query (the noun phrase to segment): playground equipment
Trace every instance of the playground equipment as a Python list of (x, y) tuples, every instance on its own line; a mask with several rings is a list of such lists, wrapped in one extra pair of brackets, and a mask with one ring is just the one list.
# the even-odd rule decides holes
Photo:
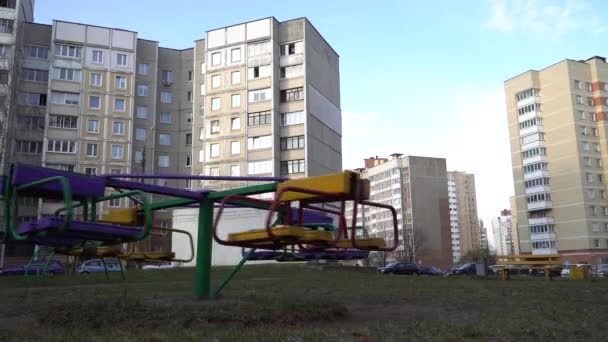
[[(307, 260), (323, 258), (345, 260), (363, 258), (371, 251), (394, 251), (398, 245), (397, 211), (391, 206), (369, 201), (369, 182), (350, 171), (329, 175), (292, 180), (273, 177), (232, 177), (210, 176), (120, 174), (94, 176), (24, 165), (13, 165), (9, 175), (3, 177), (0, 191), (6, 204), (4, 215), (6, 231), (1, 237), (3, 243), (22, 241), (53, 248), (54, 252), (70, 255), (75, 258), (90, 254), (100, 258), (111, 257), (142, 261), (176, 261), (174, 253), (150, 253), (138, 252), (133, 249), (133, 243), (144, 239), (157, 229), (179, 232), (189, 235), (191, 247), (194, 243), (189, 233), (171, 228), (153, 228), (153, 212), (162, 209), (197, 206), (199, 210), (195, 284), (194, 293), (197, 298), (211, 298), (210, 282), (212, 237), (220, 244), (250, 249), (231, 273), (215, 292), (216, 296), (223, 289), (246, 261), (255, 259), (256, 249), (264, 249), (267, 257), (285, 255), (289, 247), (296, 259)], [(221, 236), (218, 227), (223, 211), (236, 206), (266, 210), (265, 227)], [(386, 247), (384, 239), (368, 237), (364, 228), (356, 225), (357, 210), (360, 205), (382, 208), (391, 211), (394, 232), (392, 244)], [(255, 185), (221, 191), (202, 190), (194, 191), (142, 183), (144, 179), (220, 180), (259, 183)], [(29, 222), (18, 224), (18, 199), (21, 195), (63, 202), (63, 206), (52, 215)], [(137, 203), (135, 207), (113, 210), (99, 219), (96, 212), (98, 203), (124, 197), (130, 198)], [(348, 227), (345, 210), (347, 200), (354, 202), (352, 224)], [(151, 203), (150, 194), (173, 197)], [(273, 199), (268, 200), (252, 197), (264, 193), (274, 194)], [(337, 217), (337, 225), (330, 224), (327, 213)], [(338, 209), (323, 205), (328, 203), (338, 203)], [(116, 246), (130, 244), (126, 252)], [(214, 205), (217, 205), (217, 215), (213, 216)], [(108, 190), (116, 192), (107, 195)]]
[(562, 255), (556, 254), (530, 254), (528, 255), (505, 255), (497, 256), (497, 265), (489, 266), (495, 271), (499, 273), (502, 280), (506, 280), (510, 279), (510, 274), (512, 270), (537, 271), (542, 270), (544, 274), (545, 280), (552, 280), (552, 271), (561, 270), (562, 265), (560, 259)]

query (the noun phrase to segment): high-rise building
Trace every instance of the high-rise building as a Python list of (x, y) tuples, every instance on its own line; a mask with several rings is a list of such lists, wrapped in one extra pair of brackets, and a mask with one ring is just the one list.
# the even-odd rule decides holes
[(480, 231), (477, 210), (477, 205), (474, 175), (469, 173), (454, 171), (448, 171), (448, 186), (451, 234), (452, 240), (453, 260), (455, 264), (462, 256), (470, 251), (481, 247)]
[(483, 249), (487, 249), (489, 248), (487, 231), (486, 226), (485, 228), (483, 220), (480, 219), (479, 221), (480, 241), (480, 248)]
[(606, 120), (608, 116), (608, 65), (605, 58), (596, 56), (585, 60), (564, 60), (539, 71), (531, 70), (505, 81), (505, 87), (517, 212), (517, 225), (521, 252), (537, 254), (560, 253), (565, 261), (575, 262), (604, 263), (608, 261), (608, 210), (605, 161), (608, 145)]
[[(445, 159), (411, 156), (401, 157), (401, 154), (393, 154), (391, 159), (373, 157), (365, 160), (366, 168), (359, 169), (362, 178), (370, 179), (370, 201), (393, 205), (397, 211), (400, 246), (393, 254), (394, 259), (413, 261), (419, 264), (432, 265), (444, 268), (450, 267), (453, 263), (449, 216), (446, 163)], [(387, 210), (368, 206), (358, 211), (357, 221), (368, 229), (371, 236), (384, 238), (388, 246), (392, 243), (393, 235), (392, 215)], [(352, 207), (347, 207), (347, 217), (352, 217)]]
[[(160, 47), (158, 42), (139, 38), (137, 32), (58, 20), (49, 25), (33, 23), (33, 0), (0, 1), (0, 88), (0, 158), (0, 165), (5, 174), (10, 163), (24, 163), (95, 175), (127, 173), (163, 174), (256, 175), (298, 177), (341, 171), (341, 127), (339, 57), (306, 18), (280, 22), (272, 17), (210, 31), (191, 48), (180, 50)], [(156, 251), (170, 247), (170, 236), (153, 235), (141, 246)], [(36, 218), (38, 207), (32, 198), (30, 203), (22, 203), (19, 215), (23, 221)], [(155, 180), (157, 185), (184, 188), (200, 188), (202, 182)], [(155, 226), (171, 227), (172, 212), (160, 211), (155, 214)], [(123, 199), (115, 199), (98, 208), (98, 216), (109, 209), (132, 205)], [(42, 205), (43, 213), (52, 213), (56, 208), (51, 202)], [(28, 248), (11, 254), (32, 254)], [(204, 186), (222, 185), (208, 183)]]
[(499, 217), (494, 217), (492, 221), (492, 227), (494, 239), (494, 244), (496, 251), (496, 255), (511, 255), (515, 254), (514, 244), (512, 230), (512, 220), (511, 211), (507, 209), (503, 209)]

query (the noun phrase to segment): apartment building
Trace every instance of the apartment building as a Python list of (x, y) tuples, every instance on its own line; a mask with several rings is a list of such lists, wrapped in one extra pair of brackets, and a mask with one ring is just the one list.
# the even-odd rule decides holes
[(487, 231), (486, 227), (484, 225), (484, 221), (480, 219), (479, 221), (480, 241), (480, 248), (485, 250), (489, 248)]
[[(365, 168), (358, 169), (362, 177), (370, 180), (370, 201), (393, 205), (397, 211), (400, 244), (398, 250), (392, 255), (393, 259), (414, 261), (419, 264), (432, 265), (444, 268), (452, 267), (453, 259), (450, 229), (446, 163), (445, 159), (411, 156), (404, 157), (400, 154), (393, 154), (392, 159), (372, 157), (365, 160)], [(358, 210), (357, 222), (368, 228), (370, 236), (385, 238), (388, 246), (392, 243), (393, 235), (392, 215), (387, 210), (373, 207), (365, 207)], [(352, 207), (347, 207), (347, 217), (352, 217)]]
[(447, 175), (448, 177), (448, 186), (450, 217), (451, 235), (452, 241), (453, 260), (456, 264), (461, 257), (470, 251), (481, 247), (481, 240), (479, 222), (477, 211), (477, 205), (475, 185), (475, 178), (473, 174), (456, 171), (449, 171)]
[(608, 104), (608, 65), (605, 58), (596, 56), (585, 60), (564, 60), (541, 70), (531, 70), (505, 81), (505, 87), (515, 191), (515, 207), (517, 211), (517, 225), (521, 252), (537, 254), (560, 253), (565, 261), (573, 262), (608, 263), (608, 206), (606, 192), (606, 171), (604, 167), (608, 150), (606, 121)]
[(494, 239), (494, 244), (496, 251), (496, 255), (512, 255), (517, 254), (514, 247), (516, 243), (513, 238), (513, 229), (511, 211), (507, 209), (501, 210), (500, 216), (492, 218), (492, 227)]
[[(341, 125), (339, 67), (339, 57), (307, 19), (303, 18), (281, 22), (272, 17), (260, 20), (207, 31), (205, 39), (195, 42), (194, 80), (195, 86), (194, 107), (198, 113), (194, 117), (194, 130), (195, 134), (193, 171), (196, 174), (230, 176), (283, 176), (294, 178), (324, 174), (341, 170)], [(224, 188), (243, 184), (219, 182), (205, 184), (201, 182), (196, 187)]]
[[(11, 163), (24, 163), (95, 175), (129, 173), (162, 174), (259, 175), (297, 177), (341, 171), (341, 122), (338, 56), (305, 17), (280, 23), (273, 17), (209, 31), (190, 48), (181, 50), (160, 47), (158, 42), (140, 38), (137, 32), (58, 20), (49, 25), (33, 23), (33, 0), (0, 1), (0, 94), (4, 110), (0, 109), (0, 165), (6, 173)], [(156, 251), (171, 247), (170, 235), (153, 235), (138, 247)], [(156, 180), (157, 185), (184, 188), (195, 188), (227, 185), (177, 180)], [(38, 216), (38, 204), (25, 198), (20, 210), (21, 220), (29, 220)], [(155, 212), (155, 226), (172, 227), (171, 211)], [(99, 216), (109, 209), (133, 205), (124, 199), (115, 199), (97, 209)], [(45, 202), (42, 214), (53, 212), (57, 206)], [(30, 247), (21, 250), (10, 254), (31, 255)]]

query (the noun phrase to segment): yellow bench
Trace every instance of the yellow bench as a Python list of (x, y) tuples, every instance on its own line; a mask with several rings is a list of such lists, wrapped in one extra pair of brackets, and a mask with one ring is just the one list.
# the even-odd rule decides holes
[(524, 254), (526, 255), (509, 255), (497, 256), (497, 264), (495, 265), (503, 280), (509, 280), (511, 270), (544, 270), (545, 277), (546, 281), (551, 279), (551, 270), (555, 270), (562, 265), (560, 259), (562, 255), (556, 254), (543, 254), (530, 255)]
[(273, 235), (282, 238), (278, 241), (276, 241), (271, 238), (266, 229), (255, 229), (247, 231), (228, 234), (228, 241), (233, 242), (242, 242), (263, 245), (273, 245), (277, 244), (282, 245), (288, 245), (293, 244), (296, 240), (301, 243), (312, 244), (322, 242), (328, 242), (333, 241), (332, 233), (328, 231), (314, 230), (307, 230), (302, 227), (285, 225), (287, 226), (281, 226), (273, 227), (272, 230)]

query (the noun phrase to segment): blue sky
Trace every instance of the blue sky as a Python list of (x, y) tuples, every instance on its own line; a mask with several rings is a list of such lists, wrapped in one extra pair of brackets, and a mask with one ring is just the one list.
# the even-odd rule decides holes
[(374, 155), (385, 156), (392, 152), (447, 158), (448, 168), (475, 173), (480, 216), (489, 226), (491, 218), (509, 206), (509, 197), (513, 192), (510, 156), (502, 81), (528, 70), (542, 68), (566, 58), (583, 59), (596, 55), (608, 55), (604, 49), (608, 30), (608, 3), (604, 1), (496, 0), (427, 2), (423, 1), (270, 1), (266, 0), (219, 2), (213, 5), (206, 1), (128, 1), (36, 0), (35, 22), (49, 23), (56, 19), (127, 29), (139, 32), (139, 37), (159, 41), (162, 47), (191, 48), (193, 40), (202, 38), (207, 30), (269, 16), (282, 20), (306, 16), (340, 55), (344, 167), (353, 168), (362, 166), (362, 158)]

